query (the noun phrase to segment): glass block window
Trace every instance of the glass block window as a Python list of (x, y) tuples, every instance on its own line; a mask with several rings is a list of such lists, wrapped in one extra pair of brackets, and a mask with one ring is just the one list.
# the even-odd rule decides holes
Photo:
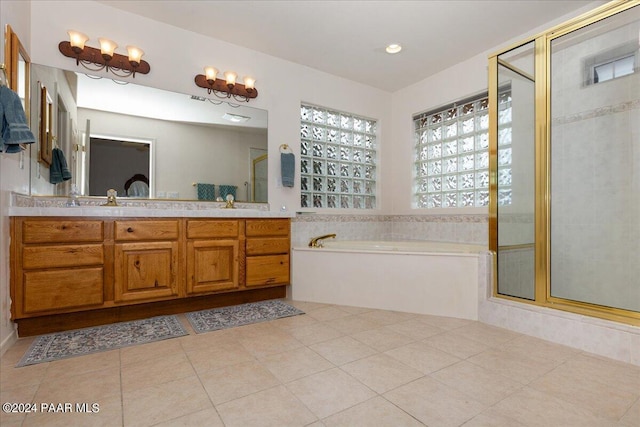
[(376, 205), (376, 164), (377, 160), (376, 141), (376, 121), (351, 114), (311, 105), (301, 105), (301, 208), (353, 209), (374, 209)]
[[(452, 208), (489, 206), (489, 135), (488, 95), (485, 94), (438, 109), (413, 116), (415, 143), (414, 185), (414, 206), (418, 208)], [(499, 127), (500, 137), (498, 176), (501, 192), (498, 203), (502, 205), (511, 205), (511, 90), (501, 90), (499, 100)]]

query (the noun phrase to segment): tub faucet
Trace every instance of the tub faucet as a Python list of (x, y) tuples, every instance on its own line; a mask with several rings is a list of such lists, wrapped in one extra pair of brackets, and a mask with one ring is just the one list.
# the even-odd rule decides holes
[(311, 247), (322, 247), (322, 240), (329, 238), (335, 238), (337, 234), (327, 234), (325, 235), (319, 236), (312, 238), (311, 239), (308, 246)]

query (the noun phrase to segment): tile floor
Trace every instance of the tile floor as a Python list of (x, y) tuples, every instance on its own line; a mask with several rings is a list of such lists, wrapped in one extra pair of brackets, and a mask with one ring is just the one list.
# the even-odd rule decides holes
[(21, 339), (5, 353), (1, 361), (0, 394), (1, 402), (99, 403), (99, 412), (91, 414), (66, 413), (0, 414), (2, 427), (21, 426), (284, 426), (578, 426), (640, 427), (640, 368), (484, 324), (458, 319), (292, 301), (305, 315), (209, 333), (189, 336), (54, 362), (13, 368), (33, 339)]

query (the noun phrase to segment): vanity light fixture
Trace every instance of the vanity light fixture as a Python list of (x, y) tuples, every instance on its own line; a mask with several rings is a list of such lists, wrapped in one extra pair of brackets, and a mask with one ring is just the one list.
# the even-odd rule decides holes
[(73, 30), (68, 31), (70, 41), (63, 41), (59, 43), (59, 51), (65, 56), (76, 59), (76, 65), (81, 65), (85, 68), (92, 71), (100, 71), (104, 69), (111, 72), (118, 77), (126, 77), (131, 76), (135, 78), (136, 73), (145, 74), (149, 73), (150, 67), (148, 63), (140, 58), (145, 54), (141, 49), (135, 46), (126, 46), (128, 53), (128, 57), (114, 52), (118, 45), (114, 42), (105, 38), (99, 38), (100, 48), (98, 49), (84, 45), (90, 39), (86, 35)]
[(257, 98), (258, 92), (255, 88), (255, 79), (248, 76), (244, 77), (243, 84), (237, 82), (237, 73), (230, 71), (224, 72), (224, 79), (216, 78), (219, 72), (216, 68), (208, 66), (204, 68), (205, 74), (199, 74), (195, 76), (195, 84), (199, 87), (207, 89), (208, 94), (213, 94), (220, 98), (230, 98), (232, 97), (238, 101), (248, 101), (253, 98)]

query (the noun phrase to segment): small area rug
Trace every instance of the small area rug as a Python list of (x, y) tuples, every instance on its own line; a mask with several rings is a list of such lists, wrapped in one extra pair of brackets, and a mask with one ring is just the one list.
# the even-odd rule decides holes
[(160, 316), (152, 318), (79, 329), (38, 336), (17, 365), (17, 367), (52, 361), (115, 349), (188, 335), (185, 329), (176, 316)]
[(279, 300), (268, 300), (259, 302), (251, 303), (187, 313), (186, 316), (196, 333), (201, 333), (250, 324), (303, 314), (304, 312), (294, 307)]

